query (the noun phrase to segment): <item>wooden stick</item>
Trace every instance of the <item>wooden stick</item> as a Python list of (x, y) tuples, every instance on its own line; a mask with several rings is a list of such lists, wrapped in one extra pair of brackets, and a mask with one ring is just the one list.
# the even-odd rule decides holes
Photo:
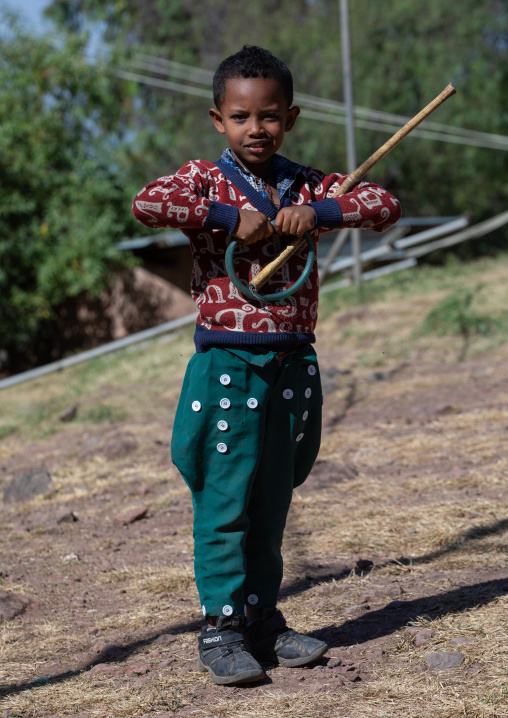
[[(345, 179), (333, 197), (341, 196), (357, 185), (367, 173), (414, 129), (443, 103), (457, 92), (450, 83), (439, 95), (406, 124), (375, 152), (361, 165)], [(261, 272), (253, 278), (250, 284), (255, 291), (259, 290), (305, 242), (305, 237), (296, 239), (284, 249), (282, 253), (274, 260), (265, 266)]]

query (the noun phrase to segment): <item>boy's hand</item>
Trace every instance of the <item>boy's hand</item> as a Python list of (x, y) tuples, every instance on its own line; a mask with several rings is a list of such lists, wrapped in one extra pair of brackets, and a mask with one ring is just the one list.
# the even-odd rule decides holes
[(272, 235), (274, 231), (271, 223), (268, 217), (262, 213), (257, 211), (245, 210), (239, 209), (239, 221), (233, 233), (234, 236), (244, 241), (248, 245), (252, 244), (258, 241), (266, 238)]
[(312, 207), (308, 205), (301, 205), (284, 208), (278, 212), (275, 221), (275, 230), (278, 234), (285, 235), (293, 235), (298, 237), (302, 236), (305, 232), (314, 228), (316, 220), (316, 216)]

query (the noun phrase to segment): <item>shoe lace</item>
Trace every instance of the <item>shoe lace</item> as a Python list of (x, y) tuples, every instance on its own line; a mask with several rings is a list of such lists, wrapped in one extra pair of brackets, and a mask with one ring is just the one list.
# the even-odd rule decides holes
[(236, 652), (243, 651), (243, 637), (241, 637), (237, 640), (233, 641), (229, 641), (227, 644), (218, 646), (222, 657), (229, 656)]
[(296, 635), (296, 633), (293, 629), (285, 627), (287, 628), (281, 629), (277, 632), (276, 641), (280, 646), (285, 644), (291, 639), (293, 635)]
[(227, 646), (224, 646), (220, 647), (220, 654), (222, 658), (223, 658), (227, 657), (231, 655), (235, 652), (233, 647)]

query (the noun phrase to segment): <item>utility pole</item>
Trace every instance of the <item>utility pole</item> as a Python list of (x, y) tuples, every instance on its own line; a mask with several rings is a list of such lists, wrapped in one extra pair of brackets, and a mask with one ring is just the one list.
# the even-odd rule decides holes
[[(350, 38), (349, 7), (349, 0), (339, 0), (343, 72), (344, 94), (344, 100), (346, 107), (346, 138), (347, 160), (347, 170), (349, 174), (355, 170), (357, 165), (355, 144), (354, 111)], [(361, 258), (361, 235), (359, 229), (352, 229), (351, 233), (354, 262), (354, 282), (356, 286), (360, 286), (362, 273)]]

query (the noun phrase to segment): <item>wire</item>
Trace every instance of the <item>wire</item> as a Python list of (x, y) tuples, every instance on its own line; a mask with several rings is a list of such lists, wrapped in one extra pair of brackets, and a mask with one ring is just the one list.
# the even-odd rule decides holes
[(211, 91), (189, 85), (185, 85), (183, 84), (151, 77), (121, 70), (116, 70), (114, 73), (117, 77), (128, 80), (132, 80), (140, 83), (162, 88), (181, 92), (211, 99), (212, 95)]
[[(420, 138), (463, 145), (508, 151), (508, 137), (504, 136), (465, 130), (458, 128), (459, 132), (453, 134), (456, 128), (436, 123), (430, 123), (424, 122), (421, 129), (416, 128), (411, 134)], [(190, 94), (212, 100), (212, 94), (210, 90), (185, 83), (180, 83), (134, 72), (118, 69), (114, 73), (117, 77), (162, 89)], [(346, 117), (335, 112), (319, 112), (303, 107), (300, 115), (309, 119), (343, 125), (346, 123)], [(358, 118), (354, 123), (360, 128), (364, 129), (377, 130), (393, 134), (400, 129), (400, 125), (390, 124), (386, 122), (369, 120)], [(343, 103), (335, 103), (310, 96), (301, 95), (297, 93), (294, 99), (301, 105), (308, 104), (321, 105), (343, 105)], [(189, 73), (183, 75), (185, 66), (175, 62), (177, 66), (174, 74), (191, 80)], [(209, 72), (198, 69), (195, 76), (200, 78), (198, 82), (208, 84), (207, 76)], [(402, 125), (410, 118), (384, 113), (389, 117), (398, 118)], [(372, 116), (378, 116), (384, 114), (373, 110)], [(437, 132), (434, 127), (442, 129)], [(144, 67), (150, 63), (142, 63)]]
[[(412, 132), (417, 136), (444, 141), (447, 135), (450, 135), (450, 142), (494, 149), (508, 149), (508, 136), (451, 126), (426, 120), (424, 124), (425, 129)], [(192, 87), (189, 82), (211, 86), (214, 73), (208, 70), (188, 65), (156, 56), (141, 53), (131, 60), (131, 65), (140, 69), (161, 75), (170, 76), (186, 80), (185, 87)], [(360, 128), (380, 130), (392, 133), (397, 130), (411, 118), (406, 116), (355, 106), (354, 113), (356, 117), (355, 124)], [(295, 93), (295, 101), (306, 110), (315, 109), (328, 111), (335, 117), (345, 114), (345, 104), (341, 102), (320, 98), (302, 93)], [(322, 112), (322, 116), (306, 114), (308, 118), (343, 124)], [(458, 138), (463, 138), (470, 141), (460, 143)], [(435, 136), (429, 133), (437, 132)], [(361, 120), (370, 120), (370, 123)]]
[[(426, 128), (413, 130), (412, 134), (421, 138), (492, 149), (508, 150), (508, 136), (456, 127), (425, 120), (422, 126)], [(200, 84), (211, 86), (215, 72), (142, 52), (129, 61), (133, 67), (169, 77), (174, 77)], [(346, 120), (340, 116), (345, 114), (345, 104), (339, 101), (329, 100), (302, 93), (295, 93), (295, 100), (302, 108), (302, 116), (319, 121), (324, 121), (344, 125)], [(409, 121), (410, 117), (362, 107), (354, 106), (355, 123), (359, 128), (378, 130), (392, 134)], [(137, 74), (128, 70), (118, 69), (114, 74), (121, 78), (164, 89), (211, 99), (211, 93), (187, 84), (175, 83), (170, 80), (159, 81), (150, 76)], [(111, 46), (93, 37), (92, 44), (96, 50), (96, 56), (111, 57)], [(62, 36), (58, 33), (44, 32), (46, 38), (57, 41)], [(321, 113), (311, 114), (312, 109), (323, 110), (331, 114)], [(84, 52), (84, 58), (89, 59), (88, 55)]]
[[(411, 133), (411, 136), (427, 139), (464, 145), (508, 151), (508, 141), (502, 144), (495, 141), (491, 141), (479, 140), (472, 138), (463, 137), (449, 133), (440, 133), (429, 130), (415, 128)], [(355, 125), (360, 128), (365, 129), (378, 130), (392, 134), (400, 130), (400, 125), (389, 125), (386, 123), (374, 122), (360, 119), (355, 121)], [(334, 115), (314, 112), (310, 110), (301, 109), (301, 116), (320, 121), (325, 121), (343, 125), (346, 125), (346, 118), (339, 115)]]

